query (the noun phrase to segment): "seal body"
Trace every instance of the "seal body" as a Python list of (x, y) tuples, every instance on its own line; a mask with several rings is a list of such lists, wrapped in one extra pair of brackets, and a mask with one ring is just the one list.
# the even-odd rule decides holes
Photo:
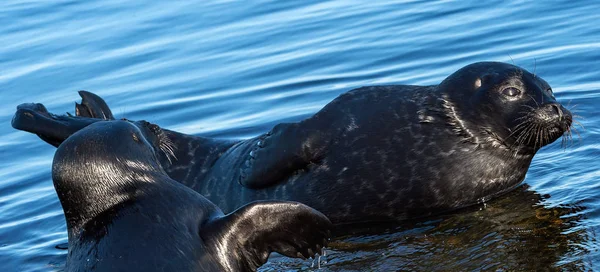
[[(569, 133), (572, 120), (571, 113), (556, 101), (549, 85), (542, 79), (518, 67), (503, 63), (483, 62), (469, 65), (459, 70), (436, 86), (416, 86), (402, 85), (362, 87), (341, 95), (313, 116), (300, 122), (279, 124), (267, 133), (251, 139), (233, 142), (188, 135), (166, 130), (160, 132), (173, 143), (173, 160), (165, 156), (160, 158), (163, 167), (170, 177), (201, 193), (227, 212), (257, 199), (277, 199), (298, 201), (314, 207), (339, 224), (369, 221), (392, 220), (420, 217), (464, 207), (483, 201), (509, 190), (522, 182), (535, 153), (542, 147)], [(104, 105), (84, 117), (99, 117), (97, 112), (110, 112)]]
[(170, 176), (203, 193), (225, 210), (230, 210), (246, 202), (258, 199), (283, 199), (299, 201), (319, 209), (336, 223), (342, 223), (413, 218), (461, 208), (484, 201), (513, 188), (523, 181), (534, 154), (543, 146), (555, 140), (569, 130), (572, 118), (570, 112), (556, 102), (549, 85), (542, 79), (518, 67), (501, 63), (477, 63), (461, 69), (436, 86), (408, 86), (404, 85), (363, 87), (344, 94), (334, 100), (313, 116), (298, 123), (280, 124), (264, 135), (220, 148), (218, 144), (210, 144), (216, 151), (205, 155), (206, 139), (184, 136), (171, 132), (173, 141), (186, 139), (175, 146), (197, 146), (201, 154), (178, 154), (184, 164), (195, 159), (197, 165), (211, 163), (211, 167), (191, 167), (191, 172), (177, 166), (178, 162), (166, 169)]
[(67, 220), (69, 244), (66, 271), (253, 271), (265, 262), (271, 252), (275, 251), (290, 257), (314, 257), (325, 244), (332, 224), (324, 215), (302, 204), (293, 202), (253, 202), (225, 216), (214, 204), (194, 191), (168, 177), (158, 162), (157, 154), (164, 151), (164, 139), (146, 129), (150, 124), (137, 125), (126, 121), (95, 122), (71, 136), (58, 147), (53, 164), (53, 180)]

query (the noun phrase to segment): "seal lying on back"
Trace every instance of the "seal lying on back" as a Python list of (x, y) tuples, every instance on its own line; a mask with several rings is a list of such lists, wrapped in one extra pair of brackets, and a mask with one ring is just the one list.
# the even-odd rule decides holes
[(160, 165), (156, 156), (165, 146), (164, 138), (157, 137), (154, 132), (125, 121), (110, 121), (93, 124), (71, 136), (59, 146), (54, 158), (52, 172), (54, 183), (67, 220), (69, 249), (65, 271), (252, 271), (266, 262), (270, 252), (275, 251), (287, 256), (309, 258), (321, 252), (332, 224), (324, 215), (302, 204), (293, 202), (253, 202), (225, 216), (218, 207), (191, 189), (169, 178)]
[[(166, 156), (161, 157), (161, 164), (170, 177), (203, 194), (224, 210), (229, 211), (253, 200), (274, 199), (299, 201), (320, 210), (335, 223), (413, 218), (456, 209), (474, 204), (510, 190), (523, 181), (533, 156), (540, 148), (565, 135), (570, 136), (572, 114), (556, 101), (549, 84), (539, 77), (521, 68), (504, 63), (483, 62), (469, 65), (457, 71), (436, 86), (415, 86), (401, 85), (364, 87), (342, 94), (310, 118), (296, 123), (279, 124), (267, 133), (251, 139), (234, 142), (187, 135), (167, 130), (160, 130), (172, 143), (172, 160)], [(50, 143), (55, 143), (89, 123), (112, 118), (110, 110), (98, 96), (82, 91), (83, 103), (77, 106), (78, 117), (51, 115), (41, 104), (25, 104), (20, 106), (13, 120), (13, 127), (35, 133)]]

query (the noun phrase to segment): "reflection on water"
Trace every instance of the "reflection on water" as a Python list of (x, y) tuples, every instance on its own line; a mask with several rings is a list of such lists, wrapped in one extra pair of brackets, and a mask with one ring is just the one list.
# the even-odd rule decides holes
[[(578, 271), (594, 268), (593, 260), (581, 257), (589, 253), (585, 244), (596, 244), (598, 237), (582, 228), (576, 228), (582, 217), (583, 206), (545, 207), (543, 203), (546, 197), (528, 189), (526, 184), (503, 196), (484, 204), (420, 222), (403, 222), (400, 226), (388, 224), (373, 224), (369, 226), (356, 226), (337, 231), (350, 233), (343, 234), (332, 240), (325, 256), (320, 259), (321, 265), (319, 270), (317, 260), (302, 261), (273, 254), (268, 263), (258, 271), (392, 271), (399, 270), (422, 271), (465, 271), (472, 270), (495, 271), (551, 271), (555, 270)], [(55, 264), (59, 271), (64, 264)]]
[[(542, 204), (545, 198), (524, 185), (506, 195), (482, 205), (462, 210), (450, 215), (433, 218), (425, 222), (407, 222), (398, 227), (381, 228), (374, 225), (360, 233), (355, 233), (335, 239), (331, 244), (326, 257), (327, 263), (321, 266), (322, 271), (392, 271), (396, 270), (431, 271), (439, 270), (462, 271), (474, 270), (497, 271), (584, 270), (593, 266), (592, 261), (580, 258), (589, 252), (582, 244), (597, 242), (597, 238), (584, 230), (575, 228), (581, 220), (581, 212), (585, 209), (580, 206), (546, 207)], [(260, 271), (296, 270), (299, 262), (278, 256)], [(306, 262), (305, 271), (313, 270), (310, 262)]]

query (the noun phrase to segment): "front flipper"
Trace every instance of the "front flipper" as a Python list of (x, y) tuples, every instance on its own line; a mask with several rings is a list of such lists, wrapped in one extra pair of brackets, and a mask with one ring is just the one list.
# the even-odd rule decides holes
[(314, 257), (317, 253), (322, 254), (322, 249), (326, 244), (331, 232), (332, 224), (323, 214), (303, 204), (294, 202), (272, 201), (262, 201), (251, 203), (223, 217), (208, 222), (200, 229), (200, 234), (208, 247), (219, 256), (219, 260), (227, 271), (253, 271), (266, 262), (271, 252), (276, 252), (289, 257), (307, 258)]
[(256, 189), (264, 188), (277, 183), (296, 172), (307, 168), (309, 164), (319, 160), (323, 151), (324, 143), (323, 139), (325, 138), (322, 132), (314, 130), (310, 130), (301, 128), (299, 123), (282, 123), (274, 127), (269, 133), (259, 136), (250, 152), (246, 155), (246, 159), (240, 170), (240, 183), (247, 188)]
[(86, 117), (93, 118), (97, 118), (105, 120), (113, 120), (115, 119), (110, 109), (104, 100), (100, 97), (93, 93), (82, 90), (78, 92), (82, 99), (81, 104), (76, 103), (76, 116)]

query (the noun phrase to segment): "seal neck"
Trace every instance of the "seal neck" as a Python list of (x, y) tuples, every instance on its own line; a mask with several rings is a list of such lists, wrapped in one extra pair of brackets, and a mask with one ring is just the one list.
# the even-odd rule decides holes
[[(90, 221), (95, 220), (110, 221), (126, 207), (130, 202), (135, 201), (157, 190), (159, 186), (155, 181), (167, 177), (164, 173), (155, 170), (156, 164), (152, 165), (147, 162), (127, 161), (117, 158), (112, 158), (112, 163), (101, 159), (82, 162), (75, 160), (56, 161), (53, 165), (53, 181), (66, 217), (67, 225), (69, 232), (69, 238), (76, 238)], [(90, 158), (96, 158), (92, 154)]]
[(208, 171), (221, 156), (232, 146), (239, 141), (225, 140), (215, 139), (192, 135), (188, 135), (170, 130), (164, 129), (164, 135), (169, 138), (175, 148), (173, 154), (174, 159), (169, 160), (164, 154), (159, 154), (159, 161), (162, 168), (171, 178), (197, 191), (198, 187), (202, 185), (202, 181), (209, 172)]

